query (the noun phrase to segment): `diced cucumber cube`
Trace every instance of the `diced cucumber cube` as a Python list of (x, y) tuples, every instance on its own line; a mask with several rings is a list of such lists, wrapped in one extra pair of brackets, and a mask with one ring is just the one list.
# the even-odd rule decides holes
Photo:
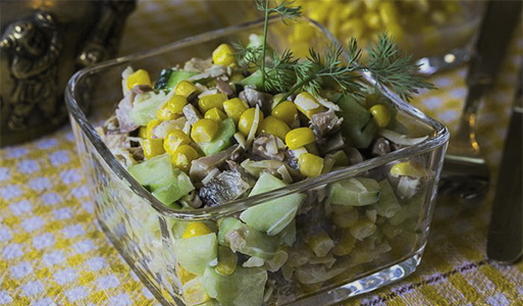
[(213, 268), (208, 267), (203, 275), (202, 279), (203, 285), (209, 296), (216, 299), (221, 305), (242, 306), (258, 306), (263, 304), (263, 300), (265, 285), (267, 278), (267, 271), (262, 268), (247, 268), (237, 267), (234, 273), (228, 276), (219, 275)]
[(214, 261), (217, 262), (217, 238), (215, 233), (208, 234), (189, 238), (176, 239), (174, 245), (174, 251), (179, 264), (188, 271), (194, 274), (202, 275), (207, 267)]
[(370, 112), (352, 97), (347, 95), (342, 95), (337, 101), (337, 103), (341, 109), (341, 114), (343, 118), (342, 129), (342, 133), (352, 141), (356, 148), (366, 148), (370, 145), (374, 138), (374, 135), (378, 132), (378, 127), (372, 118)]
[(218, 239), (220, 245), (230, 247), (233, 251), (237, 251), (243, 254), (268, 259), (272, 258), (276, 252), (280, 241), (275, 237), (270, 237), (263, 233), (252, 228), (233, 217), (228, 217), (221, 220), (219, 224)]
[(169, 155), (163, 154), (144, 161), (138, 164), (133, 165), (128, 168), (128, 172), (141, 184), (154, 190), (167, 185), (173, 181), (178, 170), (172, 166)]
[(195, 189), (188, 175), (181, 171), (178, 171), (174, 178), (172, 182), (166, 185), (155, 190), (151, 193), (159, 200), (164, 204), (168, 205), (178, 200), (190, 192)]
[(380, 197), (380, 185), (376, 180), (368, 178), (349, 178), (349, 179), (334, 183), (330, 186), (330, 198), (331, 204), (350, 206), (360, 206), (369, 205), (377, 202)]
[(379, 183), (381, 190), (380, 198), (378, 202), (375, 207), (378, 215), (388, 218), (390, 218), (396, 214), (397, 212), (401, 210), (401, 206), (395, 194), (391, 185), (386, 178)]
[(173, 70), (169, 77), (165, 88), (170, 90), (176, 87), (176, 86), (180, 81), (188, 79), (193, 76), (198, 74), (198, 72), (179, 70)]
[[(241, 213), (240, 219), (253, 228), (260, 231), (266, 232), (269, 236), (273, 236), (279, 233), (294, 220), (299, 207), (305, 196), (302, 194), (292, 194), (283, 197), (265, 202), (249, 208)], [(252, 190), (249, 196), (253, 196), (259, 194), (270, 191), (286, 186), (284, 182), (273, 176), (267, 173), (262, 173)]]
[(237, 83), (244, 86), (251, 85), (256, 87), (254, 88), (260, 89), (262, 86), (262, 74), (260, 70), (258, 70), (256, 71), (247, 77), (241, 80), (241, 81)]

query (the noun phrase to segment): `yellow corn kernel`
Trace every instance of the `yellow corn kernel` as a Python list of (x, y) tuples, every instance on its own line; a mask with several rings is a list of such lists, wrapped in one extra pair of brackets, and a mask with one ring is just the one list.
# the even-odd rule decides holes
[(280, 103), (273, 109), (271, 114), (276, 118), (281, 120), (287, 124), (289, 126), (293, 124), (297, 118), (297, 109), (294, 103), (293, 103), (289, 101), (285, 101)]
[(193, 124), (191, 131), (191, 137), (195, 142), (199, 143), (203, 143), (212, 141), (218, 132), (219, 126), (217, 122), (213, 120), (207, 119), (201, 119)]
[(184, 284), (191, 280), (195, 278), (196, 276), (195, 274), (191, 273), (179, 265), (176, 265), (176, 273), (178, 278), (182, 284)]
[(175, 94), (178, 95), (188, 98), (192, 95), (198, 92), (198, 88), (191, 82), (186, 80), (183, 80), (178, 83), (175, 88)]
[(141, 144), (143, 151), (145, 159), (149, 159), (153, 157), (164, 153), (165, 152), (163, 146), (163, 140), (158, 138), (148, 138), (142, 140)]
[(149, 74), (146, 70), (140, 69), (128, 76), (127, 81), (127, 88), (130, 89), (137, 85), (147, 85), (152, 87), (152, 83)]
[(225, 111), (228, 117), (232, 118), (235, 122), (238, 122), (242, 113), (248, 109), (248, 104), (239, 98), (234, 98), (223, 102), (223, 108)]
[(290, 130), (289, 126), (284, 122), (283, 121), (272, 116), (269, 116), (262, 121), (261, 122), (259, 128), (260, 132), (263, 133), (270, 134), (278, 137), (283, 140), (285, 140), (285, 136)]
[(211, 299), (207, 293), (201, 281), (201, 278), (194, 278), (183, 285), (183, 290), (182, 294), (184, 301), (186, 305), (200, 305), (207, 302)]
[(390, 170), (390, 174), (395, 177), (402, 176), (421, 177), (425, 176), (426, 173), (424, 169), (420, 166), (409, 161), (405, 161), (407, 162), (402, 162), (394, 164), (391, 168)]
[[(238, 122), (238, 128), (241, 133), (245, 136), (247, 137), (254, 121), (255, 114), (256, 110), (256, 108), (249, 108), (242, 113)], [(260, 114), (260, 119), (259, 117), (260, 123), (264, 118), (263, 114), (261, 111)]]
[(141, 126), (139, 129), (138, 137), (139, 136), (141, 138), (146, 138), (147, 133), (147, 129), (146, 126)]
[(164, 150), (169, 154), (173, 155), (178, 148), (178, 147), (182, 145), (187, 145), (191, 143), (191, 140), (188, 135), (186, 135), (183, 131), (178, 129), (174, 129), (167, 134), (164, 140), (163, 147), (164, 145)]
[(314, 142), (315, 141), (315, 137), (312, 129), (305, 127), (297, 128), (290, 131), (286, 134), (285, 138), (285, 142), (289, 149), (294, 150)]
[(171, 161), (174, 165), (176, 167), (183, 171), (187, 172), (190, 168), (192, 161), (200, 157), (200, 155), (191, 145), (183, 144), (178, 147), (171, 155)]
[(216, 107), (216, 108), (223, 109), (223, 102), (227, 100), (227, 95), (226, 95), (222, 93), (218, 93), (216, 94), (212, 94), (201, 97), (198, 102), (198, 105), (201, 111), (204, 113), (209, 110)]
[(378, 126), (382, 128), (387, 127), (391, 120), (391, 115), (388, 109), (385, 105), (381, 104), (376, 104), (370, 108), (370, 112)]
[(182, 235), (182, 238), (187, 239), (185, 238), (190, 238), (204, 235), (212, 233), (211, 229), (203, 222), (199, 221), (193, 221), (188, 223)]
[(216, 272), (220, 274), (225, 276), (230, 275), (235, 271), (237, 264), (237, 255), (233, 252), (227, 247), (219, 246), (218, 251), (218, 263), (215, 269)]
[(175, 113), (171, 110), (167, 108), (163, 107), (159, 109), (158, 109), (156, 113), (156, 118), (160, 120), (165, 121), (172, 120), (177, 118), (181, 115)]
[(213, 63), (220, 65), (227, 66), (232, 64), (235, 62), (234, 51), (232, 47), (230, 45), (226, 44), (220, 44), (212, 53), (212, 57)]
[(156, 115), (157, 118), (164, 121), (172, 120), (178, 118), (183, 112), (183, 107), (188, 103), (186, 97), (178, 95), (173, 95), (161, 108), (157, 110)]
[(213, 108), (205, 112), (204, 117), (206, 119), (214, 120), (216, 121), (220, 121), (226, 119), (227, 117), (223, 111), (216, 107)]
[(301, 174), (307, 177), (314, 177), (319, 176), (322, 172), (324, 165), (324, 160), (320, 157), (310, 153), (301, 154), (298, 160), (298, 166)]
[(162, 121), (158, 119), (154, 119), (150, 121), (149, 121), (145, 127), (144, 131), (142, 135), (143, 137), (141, 138), (152, 138), (153, 136), (154, 128), (158, 126)]
[(299, 94), (298, 94), (294, 102), (298, 110), (304, 114), (307, 118), (311, 119), (312, 115), (327, 110), (322, 105), (318, 103), (316, 99), (310, 94), (307, 92), (303, 92)]

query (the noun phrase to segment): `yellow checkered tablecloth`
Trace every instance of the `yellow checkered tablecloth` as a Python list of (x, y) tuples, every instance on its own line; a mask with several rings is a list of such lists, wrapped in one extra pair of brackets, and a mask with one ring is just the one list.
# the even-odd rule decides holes
[[(148, 290), (144, 287), (104, 236), (95, 223), (92, 202), (75, 152), (74, 139), (69, 126), (59, 131), (29, 143), (0, 150), (0, 304), (17, 305), (149, 305), (158, 304)], [(523, 262), (513, 266), (501, 266), (486, 260), (484, 251), (490, 206), (489, 201), (476, 209), (457, 214), (451, 203), (439, 203), (423, 261), (417, 272), (403, 281), (365, 296), (351, 300), (348, 304), (379, 305), (522, 305), (523, 287)], [(169, 2), (149, 1), (140, 2), (127, 27), (122, 48), (124, 54), (153, 47), (216, 26), (205, 2), (173, 0)], [(480, 139), (495, 177), (509, 116), (509, 106), (513, 99), (518, 70), (522, 65), (523, 35), (521, 26), (515, 37), (496, 87), (488, 96), (488, 103), (482, 108), (480, 118)], [(420, 95), (415, 104), (432, 116), (439, 118), (452, 128), (456, 123), (466, 91), (463, 80), (467, 69), (462, 68), (436, 76), (433, 81), (440, 89)]]

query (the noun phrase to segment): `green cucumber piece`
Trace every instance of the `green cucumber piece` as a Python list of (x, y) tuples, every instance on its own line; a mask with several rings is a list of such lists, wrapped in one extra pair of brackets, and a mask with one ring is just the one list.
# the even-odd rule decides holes
[(378, 202), (375, 207), (378, 215), (388, 218), (392, 217), (401, 210), (401, 206), (393, 190), (393, 188), (387, 179), (383, 179), (379, 184), (381, 189), (380, 197)]
[[(240, 214), (240, 219), (254, 229), (265, 232), (270, 236), (276, 235), (280, 232), (293, 221), (301, 203), (305, 197), (303, 194), (292, 194), (283, 197), (265, 202), (249, 208), (244, 211)], [(253, 196), (259, 194), (270, 191), (286, 186), (284, 182), (273, 176), (267, 173), (262, 173), (252, 190), (249, 196)]]
[(161, 92), (155, 93), (150, 92), (137, 96), (139, 97), (143, 96), (145, 98), (142, 100), (137, 98), (134, 103), (129, 115), (131, 119), (135, 124), (144, 126), (150, 121), (156, 118), (156, 111), (163, 106), (163, 105), (167, 100), (166, 95), (163, 91), (159, 91)]
[(217, 153), (231, 146), (232, 144), (232, 138), (236, 131), (234, 120), (232, 118), (228, 118), (220, 122), (220, 129), (217, 135), (213, 141), (207, 143), (203, 143), (199, 144), (200, 147), (206, 156), (212, 155)]
[(202, 283), (209, 296), (216, 299), (221, 305), (234, 306), (258, 306), (263, 304), (263, 299), (265, 286), (268, 276), (266, 270), (261, 268), (247, 268), (237, 267), (234, 273), (228, 276), (219, 275), (213, 268), (208, 267), (202, 277)]
[(376, 180), (368, 178), (349, 178), (349, 179), (334, 183), (330, 186), (330, 198), (331, 204), (350, 206), (363, 206), (372, 204), (378, 202), (380, 195), (380, 185)]
[(351, 140), (356, 148), (366, 148), (370, 145), (374, 138), (374, 137), (378, 130), (378, 126), (374, 121), (369, 111), (359, 103), (352, 97), (347, 95), (342, 95), (336, 102), (341, 109), (341, 115), (344, 119), (342, 125), (342, 133)]
[(198, 74), (198, 72), (179, 70), (175, 70), (173, 69), (170, 75), (166, 85), (166, 89), (171, 90), (176, 87), (176, 86), (180, 81), (188, 79), (193, 76)]
[[(268, 259), (272, 258), (276, 252), (280, 241), (275, 237), (270, 237), (263, 233), (252, 228), (233, 217), (227, 217), (219, 221), (218, 241), (220, 245), (226, 246), (243, 254)], [(236, 231), (238, 235), (229, 235), (234, 231)]]
[(128, 172), (142, 185), (154, 190), (167, 185), (175, 179), (175, 176), (179, 170), (173, 167), (168, 154), (162, 154), (154, 157), (149, 160), (146, 160), (138, 164), (133, 165), (128, 168)]
[(237, 83), (244, 86), (251, 85), (258, 89), (262, 87), (263, 83), (262, 82), (262, 74), (260, 70), (258, 70), (256, 71), (247, 77), (243, 79), (239, 82)]
[(214, 232), (209, 234), (188, 238), (176, 239), (174, 243), (174, 251), (179, 264), (188, 271), (194, 274), (202, 275), (207, 267), (213, 262), (217, 262), (217, 250), (218, 246), (216, 234)]
[(138, 164), (129, 167), (128, 171), (138, 182), (150, 190), (155, 197), (163, 203), (168, 205), (176, 201), (190, 192), (195, 189), (188, 175), (176, 168), (172, 166), (169, 155), (163, 154), (164, 155), (157, 156)]
[(151, 193), (159, 200), (164, 204), (168, 205), (178, 200), (189, 193), (195, 189), (188, 175), (181, 171), (178, 171), (175, 176), (172, 182), (166, 185), (155, 190)]

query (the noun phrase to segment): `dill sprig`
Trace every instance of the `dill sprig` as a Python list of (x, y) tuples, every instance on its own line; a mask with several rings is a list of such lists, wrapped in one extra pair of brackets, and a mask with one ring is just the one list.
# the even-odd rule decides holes
[(239, 43), (231, 43), (236, 52), (235, 56), (236, 56), (239, 65), (243, 67), (256, 66), (261, 66), (262, 50), (262, 46), (260, 45), (248, 46), (244, 46)]
[(256, 0), (256, 5), (259, 10), (264, 12), (264, 21), (263, 40), (262, 45), (261, 66), (260, 68), (262, 76), (262, 87), (265, 88), (266, 78), (267, 80), (266, 62), (267, 44), (268, 28), (268, 24), (269, 18), (272, 14), (276, 14), (280, 16), (284, 19), (295, 18), (301, 16), (301, 7), (291, 7), (293, 2), (285, 0), (283, 1), (275, 7), (269, 7), (269, 0)]
[(394, 42), (385, 34), (381, 35), (374, 45), (366, 49), (366, 57), (362, 56), (363, 50), (359, 48), (355, 38), (349, 39), (346, 50), (337, 45), (331, 45), (323, 55), (313, 49), (309, 49), (309, 55), (304, 59), (296, 59), (290, 50), (286, 50), (279, 55), (267, 46), (268, 21), (271, 14), (279, 14), (283, 19), (301, 16), (301, 7), (290, 7), (293, 2), (284, 0), (275, 7), (269, 7), (269, 0), (255, 0), (257, 8), (265, 13), (263, 38), (261, 43), (246, 47), (236, 44), (238, 60), (239, 64), (244, 67), (258, 67), (261, 74), (261, 89), (268, 92), (285, 93), (282, 100), (299, 91), (307, 91), (318, 96), (320, 90), (334, 83), (346, 94), (361, 96), (362, 92), (361, 72), (369, 72), (377, 82), (376, 86), (387, 86), (405, 100), (409, 100), (423, 88), (430, 89), (435, 87), (416, 72), (420, 69), (411, 56), (404, 56)]
[(377, 86), (387, 86), (404, 100), (409, 100), (423, 88), (428, 89), (436, 88), (430, 83), (425, 81), (424, 77), (417, 73), (419, 68), (411, 56), (404, 56), (386, 34), (380, 36), (378, 42), (367, 49), (367, 61), (362, 60), (362, 50), (358, 47), (356, 39), (350, 39), (345, 50), (339, 46), (332, 46), (327, 49), (326, 55), (322, 56), (313, 49), (309, 49), (309, 56), (303, 61), (296, 61), (295, 69), (297, 77), (297, 81), (284, 97), (284, 99), (300, 90), (305, 90), (317, 95), (327, 80), (332, 80), (346, 93), (354, 95), (361, 95), (361, 78), (359, 72), (369, 72), (377, 82)]
[(271, 92), (285, 92), (295, 83), (296, 79), (296, 75), (295, 70), (298, 65), (298, 59), (294, 57), (293, 52), (289, 50), (285, 50), (279, 55), (271, 51), (270, 64), (266, 72), (266, 77), (264, 86), (264, 90)]
[(324, 57), (313, 49), (309, 49), (309, 56), (304, 60), (297, 63), (294, 68), (296, 73), (297, 81), (289, 91), (284, 96), (282, 100), (287, 98), (294, 93), (300, 90), (305, 90), (317, 96), (327, 80), (332, 80), (345, 92), (360, 93), (361, 87), (359, 82), (360, 76), (354, 72), (358, 69), (358, 65), (350, 64), (348, 65), (343, 63), (343, 57), (344, 51), (341, 46), (331, 46)]
[(369, 71), (378, 84), (387, 86), (405, 100), (410, 100), (414, 94), (418, 94), (420, 88), (431, 89), (435, 88), (432, 84), (426, 81), (422, 76), (418, 74), (419, 65), (414, 61), (410, 55), (406, 56), (402, 54), (396, 44), (385, 34), (379, 36), (378, 43), (367, 49), (368, 59), (363, 68)]

